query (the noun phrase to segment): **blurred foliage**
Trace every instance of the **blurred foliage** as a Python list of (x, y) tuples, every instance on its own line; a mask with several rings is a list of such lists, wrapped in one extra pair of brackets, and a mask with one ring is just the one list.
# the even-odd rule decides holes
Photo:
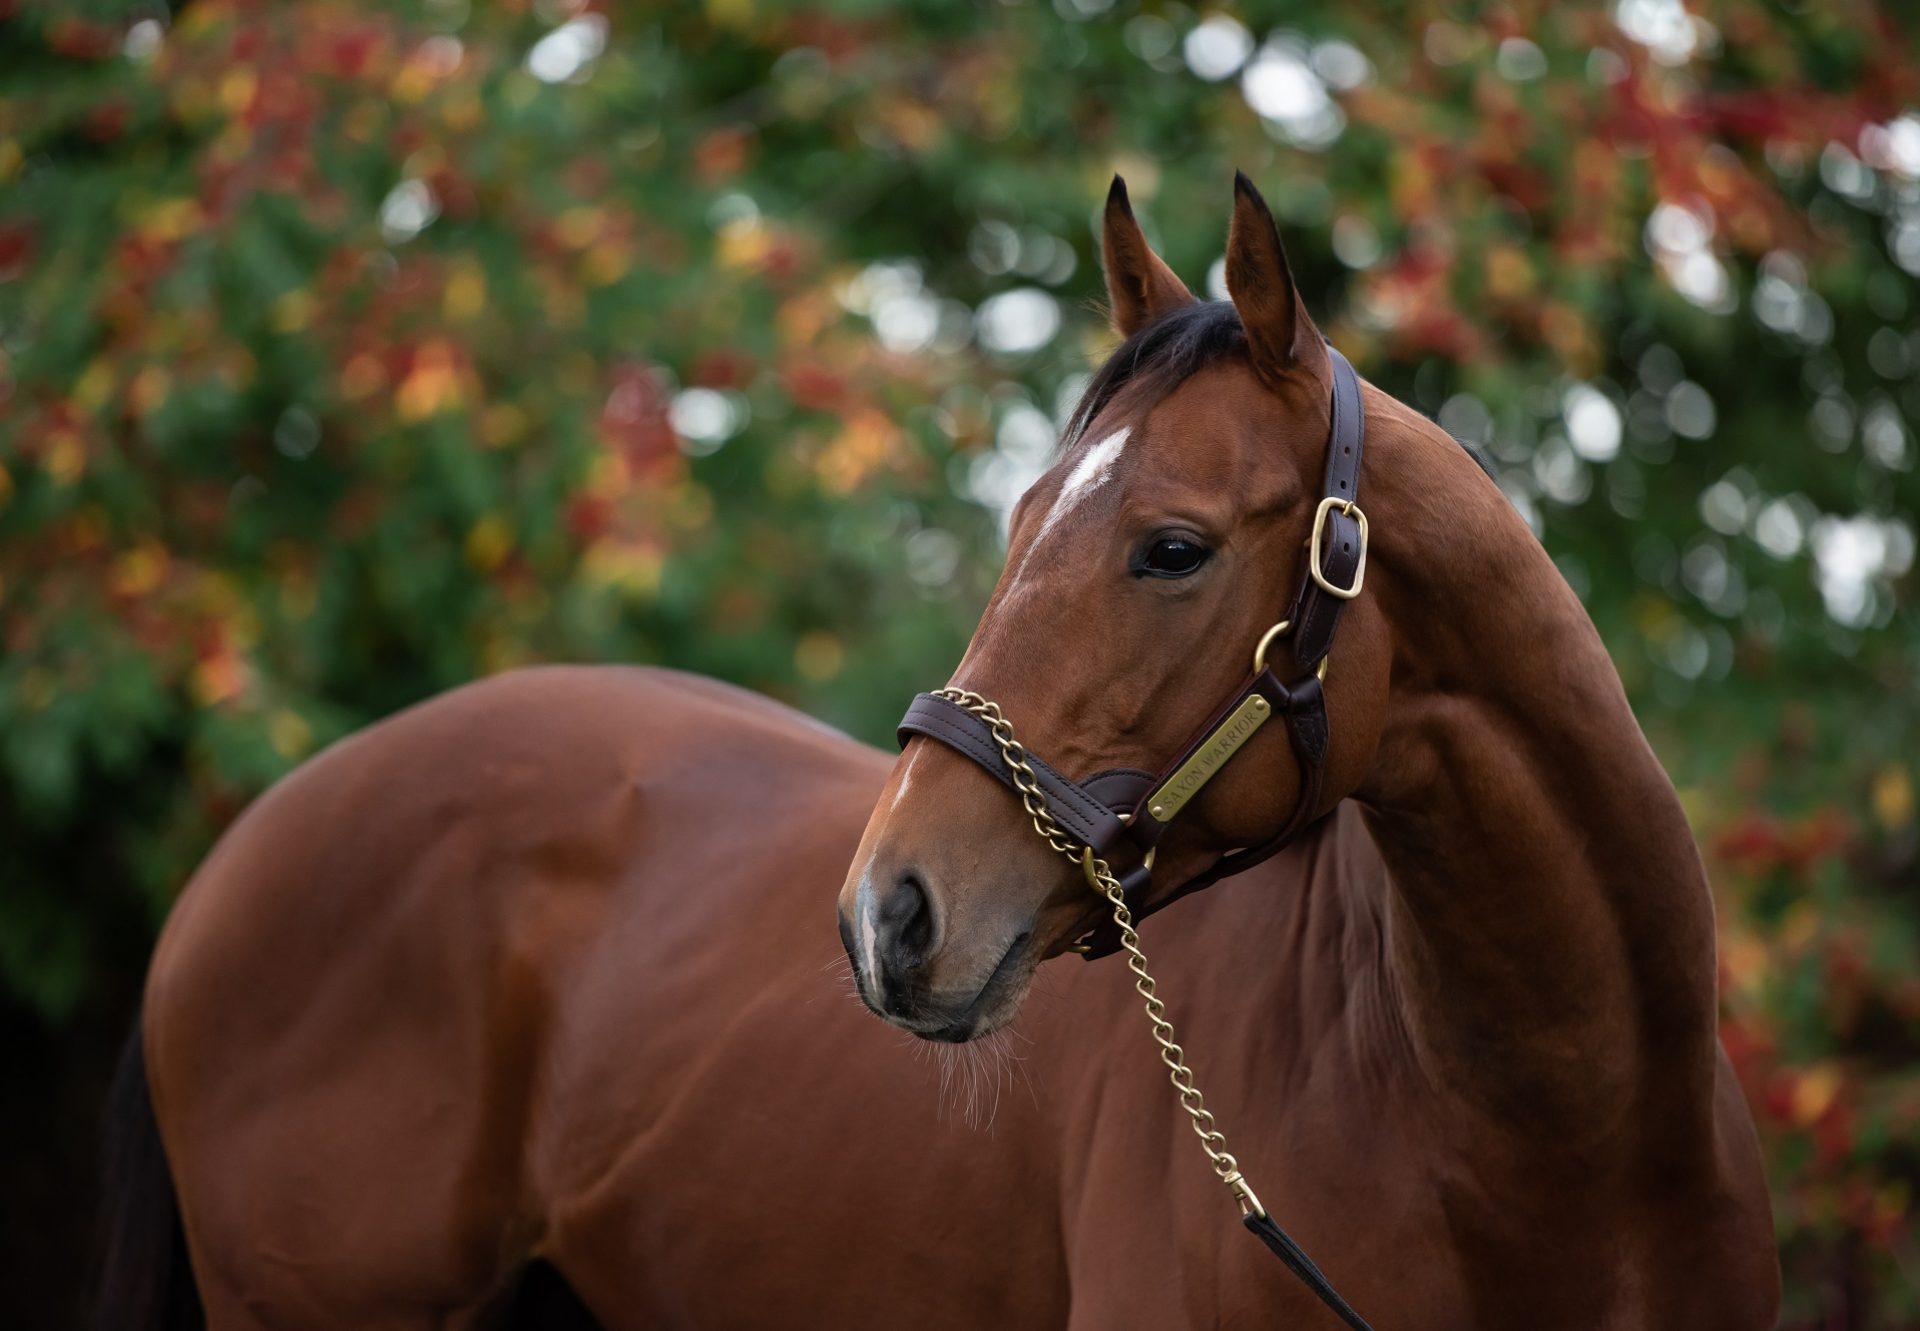
[(911, 690), (951, 668), (995, 574), (997, 514), (1045, 462), (1060, 409), (1105, 346), (1093, 219), (1114, 169), (1175, 269), (1217, 292), (1232, 167), (1254, 174), (1284, 219), (1302, 285), (1331, 336), (1377, 381), (1480, 445), (1589, 607), (1699, 827), (1721, 899), (1726, 1041), (1762, 1124), (1789, 1276), (1789, 1326), (1894, 1327), (1920, 1320), (1920, 892), (1916, 885), (1915, 434), (1920, 412), (1920, 73), (1913, 22), (1867, 0), (1243, 6), (1232, 14), (1126, 0), (633, 6), (283, 3), (94, 4), (0, 9), (0, 988), (57, 1025), (100, 980), (102, 920), (137, 902), (149, 923), (243, 802), (318, 747), (398, 707), (483, 673), (550, 658), (663, 662), (748, 683), (880, 741)]

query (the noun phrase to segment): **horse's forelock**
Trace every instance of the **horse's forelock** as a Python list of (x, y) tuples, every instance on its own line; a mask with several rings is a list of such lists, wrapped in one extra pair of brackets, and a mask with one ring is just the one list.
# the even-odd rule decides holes
[(1133, 385), (1160, 398), (1198, 371), (1233, 355), (1244, 355), (1247, 343), (1237, 311), (1229, 302), (1199, 302), (1174, 309), (1137, 331), (1117, 348), (1095, 374), (1073, 411), (1063, 434), (1063, 445), (1070, 446), (1079, 439), (1089, 424), (1123, 390)]
[[(1062, 437), (1062, 448), (1072, 448), (1095, 418), (1123, 390), (1134, 386), (1156, 399), (1167, 395), (1193, 374), (1213, 364), (1246, 354), (1248, 343), (1237, 309), (1228, 301), (1204, 301), (1176, 308), (1137, 331), (1117, 348), (1094, 375), (1075, 406)], [(1496, 469), (1482, 448), (1448, 433), (1488, 476), (1498, 479)]]

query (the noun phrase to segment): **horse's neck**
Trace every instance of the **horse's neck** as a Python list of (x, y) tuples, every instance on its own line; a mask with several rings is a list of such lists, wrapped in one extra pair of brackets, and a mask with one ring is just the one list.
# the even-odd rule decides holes
[(1596, 631), (1538, 543), (1464, 454), (1402, 409), (1388, 408), (1369, 458), (1369, 508), (1380, 601), (1394, 642), (1392, 694), (1376, 767), (1357, 793), (1393, 884), (1387, 908), (1396, 976), (1424, 1071), (1505, 1119), (1537, 1123), (1545, 1133), (1608, 1135), (1654, 1097), (1661, 1112), (1703, 1113), (1713, 1069), (1712, 916), (1704, 875), (1676, 794), (1641, 733)]

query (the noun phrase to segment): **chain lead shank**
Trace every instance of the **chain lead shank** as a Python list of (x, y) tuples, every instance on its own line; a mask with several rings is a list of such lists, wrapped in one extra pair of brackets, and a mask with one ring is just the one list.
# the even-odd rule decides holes
[(1265, 1209), (1241, 1172), (1199, 1091), (1148, 967), (1121, 884), (1105, 860), (1067, 835), (1054, 819), (1026, 753), (997, 704), (976, 693), (948, 687), (935, 693), (976, 715), (988, 725), (1035, 831), (1059, 854), (1080, 865), (1091, 887), (1109, 903), (1116, 928), (1164, 1066), (1217, 1178), (1232, 1192), (1244, 1216), (1266, 1217)]

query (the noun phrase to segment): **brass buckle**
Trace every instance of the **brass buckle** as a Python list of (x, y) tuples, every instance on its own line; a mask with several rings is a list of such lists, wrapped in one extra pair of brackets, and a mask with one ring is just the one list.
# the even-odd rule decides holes
[[(1283, 619), (1268, 629), (1259, 641), (1254, 652), (1254, 672), (1256, 676), (1266, 670), (1266, 654), (1272, 642), (1288, 633), (1293, 627), (1291, 619)], [(1330, 656), (1323, 656), (1315, 672), (1317, 677), (1325, 683)]]
[[(1327, 593), (1342, 600), (1351, 600), (1359, 595), (1363, 584), (1367, 558), (1369, 527), (1367, 517), (1355, 501), (1329, 496), (1322, 499), (1316, 510), (1309, 540), (1309, 573), (1314, 582)], [(1328, 513), (1336, 508), (1356, 519), (1359, 526), (1360, 552), (1351, 586), (1343, 589), (1331, 583), (1324, 574), (1320, 553), (1324, 528)]]

